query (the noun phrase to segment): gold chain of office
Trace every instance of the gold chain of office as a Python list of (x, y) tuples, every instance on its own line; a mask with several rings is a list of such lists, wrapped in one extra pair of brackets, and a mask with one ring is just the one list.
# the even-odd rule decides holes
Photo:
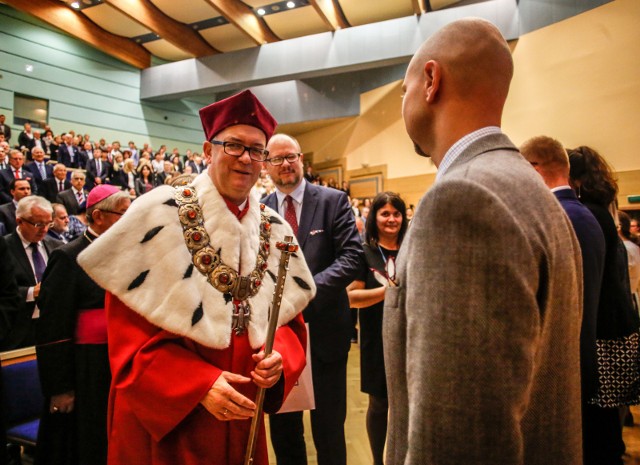
[(182, 226), (185, 243), (192, 257), (193, 264), (207, 279), (210, 284), (228, 298), (233, 298), (233, 328), (237, 334), (242, 334), (245, 330), (250, 319), (251, 310), (248, 298), (255, 296), (258, 292), (262, 284), (264, 275), (268, 267), (267, 263), (270, 251), (271, 224), (264, 205), (260, 204), (261, 214), (259, 247), (256, 259), (256, 266), (248, 275), (242, 276), (235, 270), (223, 262), (220, 253), (220, 249), (216, 250), (210, 245), (210, 238), (205, 229), (202, 210), (198, 202), (198, 195), (196, 189), (192, 186), (188, 185), (175, 188), (175, 199), (178, 205), (178, 215)]

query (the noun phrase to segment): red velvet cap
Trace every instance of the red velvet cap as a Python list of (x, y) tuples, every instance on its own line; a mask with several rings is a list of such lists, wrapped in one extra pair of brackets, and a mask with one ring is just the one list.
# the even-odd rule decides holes
[(207, 140), (210, 141), (221, 131), (230, 126), (242, 124), (253, 126), (261, 130), (265, 133), (267, 141), (271, 138), (278, 123), (251, 91), (246, 90), (200, 109), (200, 117)]
[(90, 192), (87, 198), (86, 205), (87, 209), (91, 207), (114, 194), (121, 191), (115, 186), (106, 184), (102, 184), (93, 188)]

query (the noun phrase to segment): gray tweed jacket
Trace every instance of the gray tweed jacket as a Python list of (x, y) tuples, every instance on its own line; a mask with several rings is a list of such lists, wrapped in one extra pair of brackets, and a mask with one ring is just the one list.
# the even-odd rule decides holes
[(390, 407), (387, 465), (534, 464), (582, 464), (579, 347), (582, 289), (580, 249), (570, 223), (554, 196), (505, 135), (489, 135), (471, 145), (421, 200), (397, 259), (399, 287), (387, 289), (384, 312), (384, 344)]

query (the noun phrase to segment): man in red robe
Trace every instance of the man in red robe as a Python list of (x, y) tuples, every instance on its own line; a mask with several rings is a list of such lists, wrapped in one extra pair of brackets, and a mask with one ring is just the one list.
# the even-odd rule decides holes
[[(121, 220), (77, 259), (86, 272), (107, 291), (108, 339), (112, 377), (108, 422), (109, 443), (108, 464), (243, 464), (258, 387), (266, 388), (265, 412), (276, 412), (305, 366), (306, 331), (300, 312), (316, 293), (313, 279), (301, 253), (292, 255), (283, 294), (273, 352), (265, 358), (263, 350), (280, 255), (274, 244), (293, 234), (289, 225), (275, 211), (259, 204), (258, 193), (252, 190), (268, 153), (264, 149), (277, 123), (251, 92), (246, 91), (201, 109), (200, 113), (206, 137), (202, 151), (209, 167), (188, 185), (180, 187), (161, 186), (136, 200)], [(261, 422), (254, 464), (268, 464), (264, 426)]]

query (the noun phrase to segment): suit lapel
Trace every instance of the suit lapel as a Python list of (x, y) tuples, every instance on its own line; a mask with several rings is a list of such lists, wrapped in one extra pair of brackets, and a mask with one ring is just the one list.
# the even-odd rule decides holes
[(29, 258), (21, 240), (17, 232), (17, 230), (10, 238), (14, 241), (13, 246), (19, 266), (21, 266), (25, 275), (29, 277), (31, 283), (35, 284), (35, 277), (34, 272), (30, 264)]
[(302, 248), (304, 247), (306, 240), (309, 236), (313, 220), (318, 203), (318, 192), (319, 188), (307, 182), (306, 185), (303, 200), (300, 221), (297, 237), (299, 243)]

